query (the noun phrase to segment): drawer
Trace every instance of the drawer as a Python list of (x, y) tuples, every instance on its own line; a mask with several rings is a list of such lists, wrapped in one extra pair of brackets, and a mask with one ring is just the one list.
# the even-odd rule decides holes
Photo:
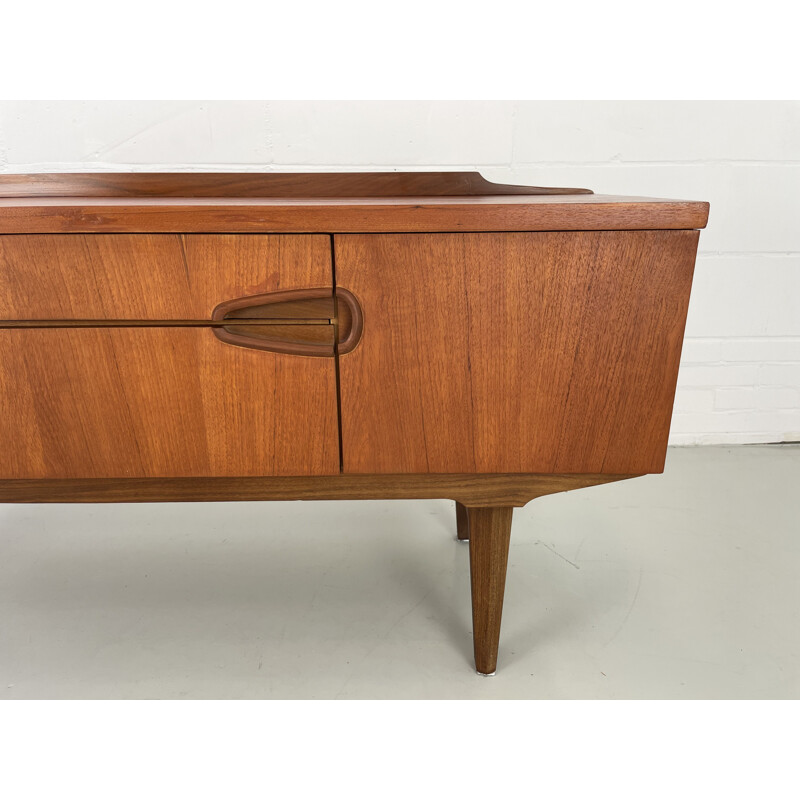
[(340, 368), (344, 471), (351, 473), (586, 473), (622, 474), (660, 472), (663, 468), (698, 236), (696, 231), (603, 231), (597, 232), (335, 235), (337, 280), (357, 294), (364, 313), (364, 337), (360, 348), (341, 357)]
[(104, 328), (0, 329), (0, 478), (227, 477), (285, 475), (326, 475), (339, 473), (338, 427), (334, 360), (280, 354), (233, 346), (219, 340), (210, 328), (124, 327)]
[(327, 235), (127, 234), (39, 234), (31, 235), (0, 235), (0, 320), (110, 320), (209, 320), (216, 305), (236, 298), (283, 290), (332, 286), (330, 239)]
[(335, 474), (340, 470), (330, 237), (323, 235), (64, 234), (0, 236), (0, 471), (0, 478), (220, 477)]

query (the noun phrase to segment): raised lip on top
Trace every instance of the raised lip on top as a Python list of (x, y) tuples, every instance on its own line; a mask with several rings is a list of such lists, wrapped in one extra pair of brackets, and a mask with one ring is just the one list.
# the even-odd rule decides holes
[(80, 173), (76, 172), (9, 174), (0, 175), (0, 197), (101, 197), (112, 198), (173, 197), (250, 197), (426, 197), (593, 194), (589, 189), (499, 184), (487, 180), (478, 172), (457, 171), (399, 172), (325, 172), (311, 173), (269, 172), (258, 173), (168, 172), (102, 172)]

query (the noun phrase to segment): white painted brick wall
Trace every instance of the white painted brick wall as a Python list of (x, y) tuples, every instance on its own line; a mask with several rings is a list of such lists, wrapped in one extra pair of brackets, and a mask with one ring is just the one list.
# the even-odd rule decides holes
[(709, 227), (702, 233), (670, 441), (682, 444), (800, 440), (800, 102), (374, 102), (150, 101), (146, 102), (0, 102), (0, 171), (152, 169), (315, 170), (423, 168), (479, 169), (490, 179), (553, 185), (587, 186), (599, 192), (709, 200), (712, 205)]

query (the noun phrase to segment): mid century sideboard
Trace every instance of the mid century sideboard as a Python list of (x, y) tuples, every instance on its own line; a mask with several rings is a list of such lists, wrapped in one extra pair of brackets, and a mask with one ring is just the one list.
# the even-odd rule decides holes
[(375, 173), (371, 174), (49, 174), (0, 176), (0, 502), (97, 502), (367, 498), (447, 498), (456, 501), (457, 537), (469, 541), (475, 660), (478, 673), (495, 672), (513, 507), (544, 495), (662, 471), (699, 233), (707, 221), (708, 203), (596, 195), (583, 190), (494, 185), (475, 173)]

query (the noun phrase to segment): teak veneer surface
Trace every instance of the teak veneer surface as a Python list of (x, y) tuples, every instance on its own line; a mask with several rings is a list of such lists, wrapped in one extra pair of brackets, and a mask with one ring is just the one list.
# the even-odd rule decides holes
[(0, 235), (0, 320), (25, 319), (70, 320), (74, 319), (189, 320), (210, 320), (215, 307), (225, 300), (288, 289), (332, 287), (330, 237), (326, 235), (244, 235), (114, 234)]
[(0, 329), (0, 478), (77, 478), (302, 475), (326, 475), (340, 472), (334, 359), (301, 358), (224, 345), (209, 328), (150, 328)]
[(294, 233), (498, 231), (689, 229), (705, 227), (708, 216), (708, 203), (688, 201), (581, 194), (562, 195), (448, 196), (289, 198), (80, 198), (55, 198), (43, 197), (0, 198), (0, 233), (52, 233), (151, 232)]
[(498, 195), (517, 194), (591, 194), (591, 190), (499, 184), (488, 181), (478, 172), (358, 172), (354, 173), (36, 173), (16, 175), (0, 175), (0, 197), (66, 197), (70, 196), (97, 197), (363, 197)]
[(663, 467), (698, 236), (696, 232), (626, 232), (335, 236), (336, 277), (360, 298), (364, 314), (363, 340), (357, 349), (340, 360), (343, 463), (346, 473), (659, 473)]
[(277, 477), (145, 478), (28, 480), (0, 480), (0, 502), (155, 502), (370, 499), (452, 499), (472, 507), (522, 506), (537, 497), (637, 477), (632, 475), (356, 475), (337, 474), (317, 477), (281, 476)]

